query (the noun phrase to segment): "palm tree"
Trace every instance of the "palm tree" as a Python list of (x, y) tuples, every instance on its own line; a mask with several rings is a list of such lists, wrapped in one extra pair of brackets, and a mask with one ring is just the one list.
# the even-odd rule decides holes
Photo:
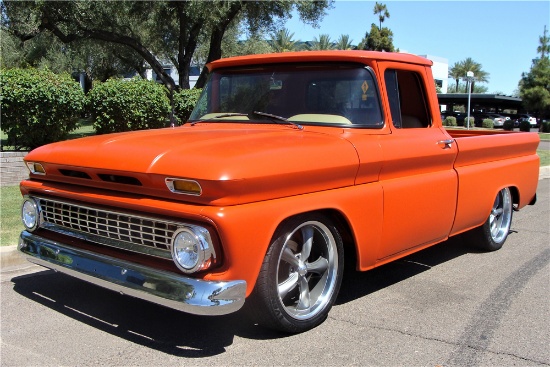
[(482, 65), (476, 62), (471, 58), (469, 57), (461, 62), (463, 70), (463, 77), (465, 77), (468, 71), (472, 71), (474, 74), (474, 78), (471, 84), (471, 89), (474, 90), (475, 84), (476, 81), (481, 82), (488, 82), (489, 77), (489, 73), (482, 70)]
[(471, 90), (474, 90), (475, 82), (488, 82), (489, 77), (489, 73), (482, 70), (482, 65), (474, 61), (472, 58), (469, 57), (464, 60), (457, 62), (453, 65), (449, 71), (449, 77), (455, 79), (456, 83), (455, 92), (458, 93), (459, 83), (460, 79), (466, 80), (466, 76), (468, 71), (472, 71), (474, 74), (474, 79), (471, 85)]
[(296, 45), (297, 41), (293, 40), (294, 33), (290, 33), (290, 32), (287, 28), (283, 28), (277, 32), (272, 35), (273, 38), (271, 46), (275, 52), (287, 52), (296, 50)]
[(351, 50), (353, 47), (352, 42), (353, 41), (349, 39), (349, 35), (345, 34), (347, 35), (341, 35), (338, 40), (336, 44), (336, 49), (341, 50)]
[(541, 54), (541, 59), (544, 59), (549, 52), (550, 54), (550, 39), (547, 35), (547, 34), (546, 24), (544, 27), (544, 31), (543, 36), (539, 37), (539, 44), (540, 44), (537, 48), (537, 52)]
[(462, 67), (462, 66), (461, 62), (456, 62), (451, 68), (449, 71), (449, 77), (454, 79), (456, 83), (455, 92), (456, 93), (458, 93), (459, 84), (459, 80), (464, 76), (466, 75)]
[(314, 39), (309, 46), (306, 46), (307, 50), (333, 50), (335, 47), (333, 43), (331, 42), (330, 37), (328, 34), (322, 34), (318, 37), (320, 38), (314, 37)]
[(375, 6), (373, 10), (373, 14), (378, 14), (380, 24), (379, 28), (381, 31), (382, 27), (382, 23), (384, 22), (385, 18), (389, 18), (391, 16), (390, 15), (385, 4), (376, 2)]

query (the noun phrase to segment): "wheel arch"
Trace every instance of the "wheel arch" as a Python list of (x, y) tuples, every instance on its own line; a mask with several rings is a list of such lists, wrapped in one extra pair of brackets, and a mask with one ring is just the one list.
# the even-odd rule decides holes
[(519, 205), (520, 201), (520, 193), (518, 188), (515, 186), (511, 185), (507, 187), (509, 188), (512, 198), (512, 200), (513, 204), (518, 205)]
[(343, 242), (345, 267), (347, 268), (351, 266), (356, 267), (358, 258), (357, 245), (353, 232), (352, 227), (347, 217), (339, 210), (332, 208), (322, 208), (298, 213), (288, 216), (278, 224), (277, 229), (273, 232), (272, 241), (277, 235), (284, 223), (296, 217), (305, 216), (316, 213), (321, 214), (331, 221), (334, 226), (335, 226), (341, 237)]

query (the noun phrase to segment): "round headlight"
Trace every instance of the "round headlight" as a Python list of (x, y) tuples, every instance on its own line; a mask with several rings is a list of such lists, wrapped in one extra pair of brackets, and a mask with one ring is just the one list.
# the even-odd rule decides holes
[(39, 226), (40, 222), (40, 216), (39, 207), (35, 200), (31, 198), (26, 198), (22, 205), (21, 213), (22, 221), (25, 227), (30, 231), (34, 231)]
[(173, 258), (177, 266), (182, 270), (186, 272), (193, 272), (199, 264), (201, 252), (201, 244), (198, 237), (188, 229), (183, 229), (174, 236), (172, 247), (172, 252)]
[(172, 238), (172, 244), (171, 249), (173, 261), (179, 269), (186, 273), (191, 273), (207, 269), (212, 265), (216, 258), (216, 254), (212, 245), (212, 241), (208, 230), (204, 227), (192, 225), (186, 225), (177, 231)]

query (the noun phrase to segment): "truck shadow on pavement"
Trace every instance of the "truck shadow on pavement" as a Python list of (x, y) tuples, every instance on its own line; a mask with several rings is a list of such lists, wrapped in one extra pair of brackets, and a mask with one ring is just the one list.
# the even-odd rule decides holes
[[(137, 299), (119, 294), (68, 276), (48, 270), (13, 278), (14, 290), (21, 295), (68, 317), (118, 337), (171, 355), (190, 358), (197, 358), (213, 356), (224, 353), (233, 342), (235, 335), (243, 338), (260, 340), (281, 338), (287, 335), (258, 326), (246, 317), (246, 308), (230, 315), (213, 317), (190, 315)], [(452, 239), (441, 244), (365, 273), (347, 271), (336, 304), (343, 304), (373, 293), (398, 282), (405, 280), (442, 263), (472, 251), (458, 239)]]
[(346, 270), (336, 304), (343, 304), (371, 294), (397, 283), (429, 270), (433, 267), (469, 253), (477, 253), (480, 252), (467, 245), (462, 236), (458, 236), (395, 261), (365, 272), (358, 272), (353, 268), (354, 264), (346, 264)]

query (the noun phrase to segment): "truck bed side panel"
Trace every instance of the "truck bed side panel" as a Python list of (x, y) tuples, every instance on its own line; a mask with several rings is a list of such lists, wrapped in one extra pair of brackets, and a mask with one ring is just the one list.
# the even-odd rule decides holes
[(454, 133), (450, 134), (455, 138), (459, 151), (455, 166), (458, 176), (459, 185), (458, 194), (458, 203), (455, 221), (450, 235), (454, 235), (481, 225), (487, 219), (498, 191), (506, 187), (514, 188), (519, 197), (515, 201), (516, 207), (521, 208), (530, 203), (536, 192), (538, 181), (539, 157), (535, 154), (539, 139), (536, 134), (523, 133), (479, 135), (465, 135), (458, 137)]

